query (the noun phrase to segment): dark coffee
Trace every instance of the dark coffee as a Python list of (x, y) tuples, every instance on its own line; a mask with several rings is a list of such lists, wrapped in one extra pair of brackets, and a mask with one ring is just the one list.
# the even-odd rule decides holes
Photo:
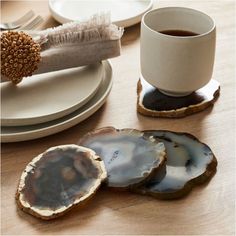
[(160, 31), (160, 33), (172, 36), (178, 36), (182, 37), (195, 36), (199, 35), (199, 34), (194, 32), (182, 30), (163, 30), (165, 31)]

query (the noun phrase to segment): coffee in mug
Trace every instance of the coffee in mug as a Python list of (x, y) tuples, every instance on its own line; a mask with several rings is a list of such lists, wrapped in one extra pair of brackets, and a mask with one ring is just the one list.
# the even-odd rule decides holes
[(160, 33), (173, 36), (186, 37), (191, 36), (195, 36), (200, 34), (190, 31), (183, 30), (179, 30), (175, 29), (177, 30), (168, 30), (160, 31)]

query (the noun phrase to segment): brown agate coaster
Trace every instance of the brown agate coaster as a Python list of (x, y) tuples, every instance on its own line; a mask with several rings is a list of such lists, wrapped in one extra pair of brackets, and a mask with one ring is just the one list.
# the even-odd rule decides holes
[(214, 104), (215, 101), (219, 95), (220, 91), (220, 85), (217, 81), (212, 79), (209, 83), (202, 88), (196, 91), (189, 95), (182, 97), (173, 97), (166, 95), (162, 93), (156, 88), (148, 83), (143, 79), (138, 80), (137, 89), (138, 98), (137, 103), (137, 111), (142, 114), (147, 116), (160, 117), (164, 117), (175, 118), (182, 117), (196, 113), (201, 111)]
[(189, 193), (194, 186), (201, 184), (209, 180), (216, 172), (217, 161), (210, 147), (200, 141), (195, 137), (187, 133), (180, 133), (168, 131), (155, 130), (151, 131), (144, 131), (145, 136), (164, 143), (166, 150), (167, 156), (166, 171), (166, 175), (160, 177), (160, 172), (155, 175), (147, 182), (141, 186), (137, 187), (133, 191), (144, 194), (150, 195), (159, 199), (174, 199), (182, 197)]
[(87, 202), (95, 193), (107, 176), (103, 161), (90, 149), (74, 145), (63, 145), (61, 146), (53, 147), (33, 159), (26, 167), (23, 173), (22, 173), (16, 195), (16, 200), (18, 205), (22, 210), (42, 219), (49, 220), (65, 214), (69, 210), (76, 206), (80, 206)]

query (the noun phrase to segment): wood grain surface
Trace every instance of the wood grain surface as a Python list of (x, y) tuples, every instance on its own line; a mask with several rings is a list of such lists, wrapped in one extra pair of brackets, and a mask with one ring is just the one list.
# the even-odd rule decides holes
[[(91, 117), (79, 124), (63, 132), (44, 138), (32, 141), (2, 145), (1, 170), (1, 235), (8, 235), (125, 235), (234, 235), (235, 220), (235, 86), (235, 0), (186, 0), (182, 1), (166, 0), (159, 0), (155, 3), (155, 7), (174, 6), (181, 6), (194, 8), (205, 12), (215, 19), (217, 26), (217, 43), (216, 58), (213, 77), (221, 83), (221, 94), (214, 107), (188, 117), (179, 119), (149, 118), (136, 113), (136, 84), (138, 80), (140, 71), (139, 62), (139, 48), (140, 24), (126, 29), (122, 41), (122, 55), (112, 60), (114, 72), (114, 85), (111, 93), (105, 105)], [(116, 192), (103, 188), (98, 193), (88, 205), (79, 210), (74, 210), (63, 217), (53, 221), (45, 222), (37, 219), (17, 209), (14, 197), (19, 178), (24, 168), (31, 159), (49, 147), (62, 144), (76, 143), (79, 138), (90, 130), (105, 126), (114, 126), (118, 128), (155, 129), (169, 129), (174, 131), (189, 132), (196, 136), (211, 147), (218, 160), (218, 169), (216, 174), (210, 182), (196, 188), (185, 198), (175, 201), (165, 201), (157, 200), (147, 196), (143, 196), (126, 192)], [(50, 15), (47, 1), (7, 2), (3, 1), (1, 5), (2, 22), (12, 20), (23, 14), (28, 10), (33, 9), (37, 14), (41, 14), (46, 21), (40, 28), (44, 28), (59, 25)]]

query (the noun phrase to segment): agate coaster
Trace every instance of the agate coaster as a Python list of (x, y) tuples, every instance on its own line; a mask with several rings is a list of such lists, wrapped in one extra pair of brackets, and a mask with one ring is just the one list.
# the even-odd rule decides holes
[(104, 162), (108, 177), (107, 183), (109, 187), (120, 189), (129, 189), (141, 185), (147, 181), (158, 171), (164, 172), (165, 168), (166, 156), (164, 144), (161, 142), (144, 137), (144, 133), (134, 129), (116, 129), (112, 127), (105, 127), (94, 131), (87, 134), (79, 140), (79, 145), (87, 147), (95, 151), (101, 158)]
[(209, 83), (202, 88), (196, 91), (189, 95), (182, 97), (173, 97), (166, 95), (162, 93), (156, 88), (148, 83), (143, 79), (139, 79), (137, 86), (137, 93), (138, 97), (137, 102), (137, 111), (142, 114), (147, 116), (158, 117), (162, 117), (177, 118), (187, 116), (201, 111), (214, 104), (214, 103), (219, 95), (220, 91), (220, 85), (217, 81), (212, 79)]
[(182, 197), (189, 193), (195, 185), (201, 184), (209, 180), (216, 172), (217, 161), (211, 149), (205, 144), (201, 142), (195, 137), (187, 133), (179, 133), (168, 131), (144, 131), (146, 137), (150, 137), (154, 140), (164, 143), (167, 155), (166, 174), (164, 178), (160, 177), (160, 173), (158, 173), (149, 180), (148, 182), (134, 190), (136, 192), (153, 196), (159, 199), (174, 199)]
[(65, 214), (69, 210), (76, 206), (80, 206), (87, 202), (95, 193), (107, 176), (103, 161), (95, 154), (95, 152), (89, 149), (75, 145), (63, 145), (48, 149), (48, 150), (34, 158), (26, 167), (23, 173), (22, 173), (16, 195), (16, 200), (19, 207), (24, 211), (42, 219), (49, 220)]

